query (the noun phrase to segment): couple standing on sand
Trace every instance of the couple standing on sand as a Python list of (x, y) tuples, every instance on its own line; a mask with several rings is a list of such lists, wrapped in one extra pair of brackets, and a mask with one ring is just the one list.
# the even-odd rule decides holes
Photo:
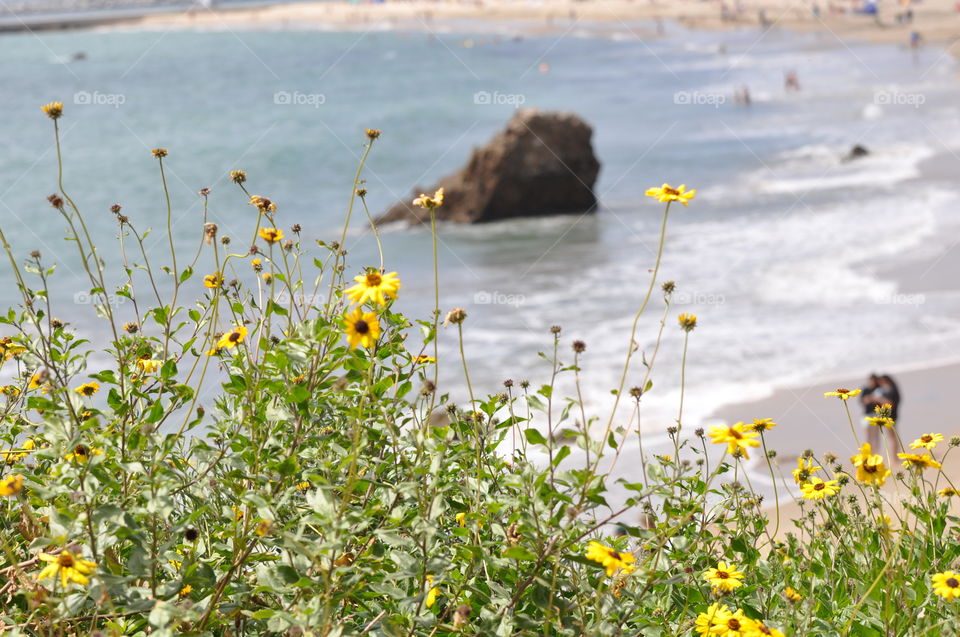
[[(895, 381), (888, 375), (871, 374), (868, 379), (867, 384), (862, 388), (860, 397), (865, 413), (865, 423), (867, 427), (867, 440), (874, 449), (879, 449), (880, 439), (880, 429), (885, 429), (888, 435), (889, 447), (893, 454), (900, 452), (897, 437), (893, 428), (898, 420), (899, 405), (901, 400), (899, 389)], [(878, 427), (870, 419), (880, 415), (876, 409), (885, 405), (890, 405), (889, 418), (893, 421), (890, 427)]]

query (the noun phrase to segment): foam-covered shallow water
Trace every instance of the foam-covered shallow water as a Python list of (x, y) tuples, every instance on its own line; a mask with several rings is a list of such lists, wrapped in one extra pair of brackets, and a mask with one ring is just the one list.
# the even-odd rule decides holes
[[(164, 210), (152, 146), (167, 146), (177, 241), (192, 248), (198, 239), (201, 207), (197, 189), (213, 187), (210, 215), (223, 233), (246, 240), (253, 214), (226, 176), (234, 167), (248, 170), (251, 190), (277, 200), (283, 225), (302, 224), (305, 238), (336, 239), (366, 127), (383, 128), (366, 173), (369, 201), (377, 211), (456, 168), (509, 118), (516, 105), (577, 111), (595, 127), (595, 147), (604, 167), (597, 188), (603, 207), (597, 215), (553, 217), (441, 230), (442, 306), (467, 309), (466, 351), (475, 391), (496, 392), (505, 378), (545, 383), (550, 370), (536, 352), (549, 350), (551, 324), (563, 326), (562, 358), (570, 362), (570, 340), (584, 339), (583, 390), (589, 413), (605, 419), (620, 372), (633, 315), (646, 289), (654, 260), (661, 207), (642, 194), (651, 184), (684, 182), (700, 191), (692, 206), (673, 211), (661, 277), (678, 283), (644, 411), (653, 451), (677, 411), (682, 334), (675, 322), (680, 311), (699, 315), (688, 356), (685, 425), (696, 424), (722, 404), (764, 395), (775, 388), (817, 378), (941, 359), (960, 345), (960, 296), (954, 289), (910, 296), (895, 279), (878, 277), (903, 255), (956, 236), (958, 192), (918, 178), (920, 162), (955, 146), (959, 106), (955, 64), (941, 51), (829, 42), (776, 31), (694, 33), (669, 25), (667, 38), (646, 41), (626, 29), (532, 37), (497, 34), (290, 31), (110, 32), (3, 36), (0, 64), (5, 83), (0, 131), (0, 202), (4, 229), (19, 256), (38, 248), (57, 265), (54, 313), (96, 340), (102, 327), (73, 292), (86, 288), (73, 250), (44, 199), (56, 186), (51, 130), (37, 106), (57, 98), (66, 103), (63, 127), (68, 190), (85, 210), (94, 233), (108, 243), (116, 228), (108, 207), (117, 201), (138, 225), (156, 228), (147, 244), (162, 262)], [(423, 229), (385, 228), (387, 267), (400, 271), (404, 284), (400, 307), (424, 318), (432, 306), (430, 238)], [(360, 214), (349, 237), (352, 270), (375, 263), (375, 247)], [(464, 400), (453, 332), (443, 334), (445, 389)], [(649, 355), (664, 307), (658, 293), (640, 324), (637, 343)], [(867, 158), (845, 163), (841, 157), (856, 143), (871, 149)], [(16, 303), (12, 278), (4, 271), (0, 303)], [(782, 74), (796, 70), (803, 90), (786, 94)], [(735, 104), (733, 92), (746, 85), (753, 99), (750, 107)], [(638, 354), (626, 386), (638, 383), (645, 373)], [(118, 311), (125, 321), (132, 308), (120, 303)], [(116, 267), (115, 250), (104, 255)]]

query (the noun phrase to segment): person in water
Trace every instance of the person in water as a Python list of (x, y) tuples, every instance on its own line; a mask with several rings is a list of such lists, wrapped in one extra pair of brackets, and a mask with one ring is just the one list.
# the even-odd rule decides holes
[[(899, 419), (899, 409), (901, 398), (899, 389), (895, 381), (888, 375), (871, 374), (861, 392), (860, 399), (865, 411), (864, 420), (867, 430), (867, 440), (876, 453), (882, 453), (880, 429), (887, 431), (887, 451), (891, 454), (897, 454), (900, 450), (895, 429)], [(889, 418), (891, 422), (885, 424), (876, 419), (882, 415), (878, 411), (878, 407), (881, 411), (889, 404)]]

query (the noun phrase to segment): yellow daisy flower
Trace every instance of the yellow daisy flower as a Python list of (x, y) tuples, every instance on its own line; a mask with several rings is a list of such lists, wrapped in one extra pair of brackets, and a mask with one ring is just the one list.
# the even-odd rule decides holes
[(55, 120), (61, 117), (63, 109), (63, 102), (51, 102), (42, 106), (41, 109), (49, 118)]
[(182, 588), (181, 589), (178, 594), (179, 597), (185, 597), (189, 595), (192, 591), (193, 590), (191, 585), (187, 584)]
[(81, 444), (75, 447), (73, 451), (65, 456), (65, 460), (70, 461), (75, 461), (82, 464), (87, 463), (91, 457), (103, 455), (103, 451), (98, 448), (90, 448), (85, 445)]
[(668, 202), (677, 201), (687, 206), (690, 200), (694, 198), (697, 191), (693, 190), (687, 191), (685, 185), (681, 185), (675, 188), (664, 182), (660, 187), (649, 188), (646, 192), (646, 196), (655, 198), (660, 202)]
[(39, 559), (48, 563), (39, 574), (38, 579), (56, 578), (59, 574), (62, 589), (66, 589), (70, 581), (84, 586), (89, 583), (88, 575), (94, 572), (97, 563), (81, 558), (80, 554), (75, 554), (65, 549), (57, 555), (42, 553), (37, 554)]
[(824, 481), (816, 477), (811, 477), (808, 481), (801, 485), (802, 498), (813, 500), (821, 500), (829, 496), (836, 495), (840, 489), (837, 480)]
[(912, 442), (909, 446), (914, 449), (924, 448), (930, 450), (934, 449), (938, 442), (943, 441), (943, 435), (938, 433), (929, 433), (921, 436)]
[(732, 613), (727, 614), (713, 629), (713, 634), (722, 637), (745, 637), (754, 629), (755, 623), (753, 620), (745, 616), (742, 609), (738, 609)]
[(886, 416), (873, 416), (864, 418), (869, 426), (893, 428), (896, 422), (890, 417)]
[(426, 577), (426, 582), (429, 587), (425, 600), (425, 605), (428, 609), (435, 604), (436, 600), (440, 593), (439, 588), (432, 586), (434, 579), (433, 575), (428, 574)]
[(239, 325), (232, 328), (232, 329), (221, 336), (216, 345), (215, 350), (231, 349), (243, 342), (248, 333), (247, 327)]
[(824, 393), (824, 397), (837, 397), (844, 401), (850, 398), (858, 396), (861, 392), (861, 390), (852, 390), (844, 388), (839, 388), (832, 392), (828, 392)]
[(960, 574), (955, 573), (951, 570), (947, 570), (933, 575), (931, 579), (934, 593), (942, 597), (948, 601), (952, 601), (960, 597)]
[(353, 312), (345, 316), (345, 332), (350, 348), (353, 349), (359, 346), (366, 348), (372, 347), (376, 342), (379, 337), (381, 331), (378, 317), (375, 313), (371, 312), (364, 313), (360, 307), (356, 307)]
[(425, 364), (437, 362), (434, 357), (424, 354), (420, 354), (412, 358), (412, 362), (416, 365), (417, 364)]
[(696, 619), (694, 627), (695, 631), (701, 635), (709, 635), (714, 634), (720, 630), (727, 630), (724, 626), (726, 620), (731, 614), (729, 607), (723, 604), (714, 603), (709, 606), (705, 612), (699, 613)]
[(871, 445), (868, 443), (863, 443), (859, 454), (851, 457), (851, 461), (857, 469), (856, 479), (861, 482), (878, 486), (882, 486), (891, 472), (885, 465), (883, 457), (872, 453)]
[(929, 454), (924, 454), (898, 453), (898, 457), (903, 461), (902, 465), (907, 468), (913, 468), (920, 470), (927, 468), (941, 469), (941, 464), (937, 461)]
[(585, 555), (586, 558), (599, 563), (605, 567), (607, 576), (612, 576), (619, 570), (629, 573), (633, 571), (635, 559), (631, 553), (617, 551), (602, 544), (596, 541), (592, 541), (588, 543)]
[(301, 481), (295, 485), (297, 490), (301, 492), (308, 491), (311, 487), (311, 483), (308, 481)]
[(683, 313), (678, 316), (678, 322), (680, 326), (684, 331), (689, 333), (695, 329), (697, 325), (697, 319), (696, 315)]
[(269, 243), (274, 243), (283, 239), (284, 237), (282, 230), (275, 228), (268, 228), (262, 227), (259, 231), (259, 236)]
[(460, 512), (455, 515), (455, 520), (460, 527), (465, 527), (466, 523), (466, 512)]
[(746, 430), (744, 423), (739, 422), (731, 426), (711, 426), (709, 434), (713, 443), (720, 444), (728, 444), (728, 453), (733, 455), (739, 450), (744, 458), (749, 458), (748, 449), (751, 447), (760, 447), (760, 442), (754, 439), (760, 434)]
[(757, 620), (752, 620), (752, 625), (744, 634), (745, 637), (764, 637), (768, 636), (777, 637), (785, 637), (783, 632), (777, 629), (767, 626), (763, 623)]
[(759, 432), (767, 431), (777, 426), (776, 422), (769, 418), (765, 418), (761, 419), (754, 419), (752, 427), (751, 427), (754, 431)]
[(960, 495), (960, 491), (953, 487), (947, 487), (937, 492), (939, 496), (946, 497), (950, 497)]
[(444, 196), (444, 190), (441, 186), (432, 197), (423, 193), (412, 201), (414, 206), (430, 210), (443, 206)]
[(793, 603), (797, 603), (802, 601), (803, 597), (800, 593), (791, 587), (787, 586), (784, 591), (784, 596), (789, 602)]
[(249, 204), (258, 208), (261, 212), (268, 213), (272, 213), (277, 211), (277, 205), (268, 198), (257, 195), (250, 196)]
[(163, 366), (163, 361), (152, 359), (140, 359), (136, 362), (136, 366), (141, 373), (148, 374), (158, 371)]
[(731, 592), (736, 588), (743, 585), (742, 581), (744, 574), (731, 564), (721, 561), (715, 568), (711, 568), (703, 573), (703, 578), (716, 590), (724, 592)]
[(5, 497), (13, 496), (19, 494), (22, 490), (24, 477), (20, 474), (12, 474), (0, 480), (0, 496)]
[(395, 299), (401, 284), (396, 271), (384, 274), (371, 270), (365, 274), (354, 277), (356, 284), (343, 292), (353, 303), (362, 304), (367, 301), (373, 301), (380, 305), (385, 305), (388, 299)]
[(210, 288), (220, 288), (224, 282), (224, 278), (219, 271), (218, 271), (211, 274), (204, 276), (203, 282), (205, 287)]
[(75, 389), (76, 392), (86, 397), (90, 397), (99, 391), (100, 385), (94, 381), (86, 383)]
[(812, 457), (808, 458), (799, 457), (797, 461), (798, 467), (792, 471), (796, 484), (801, 485), (815, 472), (823, 468), (815, 465)]

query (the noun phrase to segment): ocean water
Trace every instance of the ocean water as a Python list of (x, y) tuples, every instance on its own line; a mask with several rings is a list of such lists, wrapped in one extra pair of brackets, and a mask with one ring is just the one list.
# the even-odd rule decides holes
[[(642, 193), (663, 181), (698, 188), (697, 200), (672, 212), (661, 278), (678, 284), (653, 377), (654, 388), (644, 399), (644, 425), (654, 452), (677, 413), (682, 337), (675, 318), (680, 311), (698, 314), (700, 324), (690, 338), (684, 425), (700, 424), (716, 407), (815, 379), (941, 360), (960, 350), (960, 294), (955, 288), (908, 295), (897, 281), (877, 276), (922, 247), (948, 246), (960, 225), (957, 190), (920, 178), (921, 163), (957, 147), (960, 106), (956, 64), (944, 51), (837, 42), (823, 36), (749, 30), (702, 34), (667, 24), (667, 37), (641, 40), (642, 25), (595, 28), (574, 25), (562, 35), (519, 36), (508, 26), (429, 33), (380, 31), (331, 32), (287, 27), (239, 31), (46, 33), (1, 35), (0, 222), (20, 258), (37, 248), (56, 265), (53, 313), (99, 343), (106, 334), (86, 300), (76, 252), (44, 198), (57, 188), (51, 124), (37, 108), (50, 100), (64, 100), (63, 138), (67, 189), (83, 209), (110, 265), (118, 264), (111, 204), (119, 202), (138, 228), (154, 228), (147, 242), (156, 263), (164, 263), (165, 209), (152, 147), (167, 146), (176, 242), (189, 252), (198, 244), (202, 215), (199, 188), (211, 187), (210, 220), (243, 245), (255, 216), (227, 175), (235, 167), (248, 171), (250, 190), (276, 200), (282, 225), (302, 224), (305, 241), (338, 237), (366, 127), (383, 129), (364, 174), (375, 213), (455, 170), (511, 117), (517, 106), (575, 111), (593, 125), (602, 170), (597, 190), (602, 206), (596, 215), (546, 217), (470, 227), (441, 227), (442, 307), (466, 309), (466, 354), (476, 392), (498, 392), (505, 378), (545, 384), (551, 370), (536, 353), (551, 348), (550, 325), (563, 326), (562, 359), (571, 362), (570, 341), (584, 339), (583, 390), (589, 414), (605, 422), (628, 342), (630, 323), (646, 289), (654, 259), (662, 207)], [(386, 265), (403, 279), (400, 308), (425, 319), (433, 305), (430, 236), (424, 229), (384, 228)], [(348, 238), (351, 272), (376, 263), (376, 247), (360, 211)], [(465, 401), (453, 330), (445, 331), (442, 389)], [(664, 307), (659, 293), (641, 322), (637, 343), (650, 353)], [(18, 302), (11, 275), (0, 273), (0, 307)], [(846, 164), (840, 159), (854, 143), (869, 147), (871, 156)], [(783, 73), (797, 71), (803, 91), (784, 93)], [(750, 107), (734, 103), (734, 92), (745, 85), (753, 95)], [(645, 372), (637, 355), (627, 386), (639, 383)], [(133, 308), (119, 302), (118, 315), (129, 320)]]

